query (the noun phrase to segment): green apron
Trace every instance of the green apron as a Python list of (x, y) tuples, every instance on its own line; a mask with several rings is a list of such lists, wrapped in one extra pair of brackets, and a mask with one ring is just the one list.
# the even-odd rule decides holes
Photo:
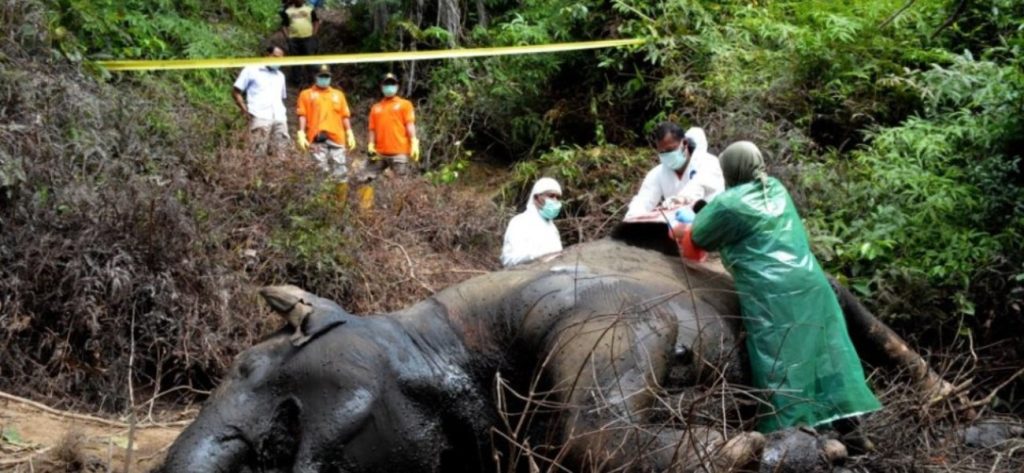
[(720, 251), (724, 265), (733, 274), (740, 301), (754, 385), (765, 390), (774, 412), (763, 412), (757, 428), (765, 433), (797, 425), (814, 426), (880, 409), (881, 405), (867, 386), (859, 358), (850, 340), (840, 306), (808, 243), (806, 232), (788, 193), (779, 180), (768, 177), (764, 186), (759, 179), (732, 187), (720, 194), (698, 213), (692, 231), (692, 241), (703, 249)]

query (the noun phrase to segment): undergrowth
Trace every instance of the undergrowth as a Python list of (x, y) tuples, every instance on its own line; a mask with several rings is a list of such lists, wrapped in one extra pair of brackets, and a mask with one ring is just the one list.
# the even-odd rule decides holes
[(188, 399), (211, 388), (236, 354), (282, 324), (255, 295), (260, 285), (297, 283), (360, 313), (396, 310), (440, 288), (497, 266), (496, 244), (505, 215), (491, 204), (421, 181), (379, 181), (374, 211), (355, 212), (355, 190), (336, 187), (304, 156), (295, 154), (282, 161), (245, 153), (243, 130), (189, 104), (187, 91), (173, 78), (150, 75), (108, 82), (97, 80), (77, 62), (51, 53), (46, 39), (24, 34), (25, 26), (47, 31), (37, 2), (7, 2), (0, 18), (21, 28), (3, 28), (5, 61), (0, 64), (0, 229), (0, 389), (53, 401), (118, 412), (157, 393), (172, 392), (161, 400)]

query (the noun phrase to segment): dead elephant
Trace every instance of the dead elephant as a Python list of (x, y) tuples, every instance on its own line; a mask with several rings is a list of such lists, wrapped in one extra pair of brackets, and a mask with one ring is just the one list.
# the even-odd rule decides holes
[[(756, 458), (765, 439), (759, 434), (739, 432), (724, 439), (720, 431), (692, 424), (677, 428), (654, 422), (651, 413), (669, 369), (682, 358), (696, 371), (706, 369), (742, 381), (742, 352), (738, 348), (738, 305), (728, 275), (707, 265), (684, 268), (679, 259), (610, 239), (575, 246), (553, 261), (480, 276), (440, 292), (413, 306), (395, 313), (361, 317), (350, 315), (332, 302), (310, 295), (302, 298), (323, 321), (297, 344), (287, 328), (239, 355), (231, 371), (197, 417), (170, 448), (162, 470), (170, 472), (277, 471), (316, 472), (494, 472), (495, 462), (509, 464), (508, 452), (495, 454), (494, 445), (516, 443), (518, 449), (540, 453), (520, 467), (534, 471), (545, 470), (555, 464), (570, 471), (688, 471), (715, 466), (721, 472)], [(862, 309), (847, 321), (862, 353), (893, 353), (891, 333)], [(521, 410), (526, 403), (536, 407), (524, 434), (510, 442), (499, 434), (513, 428), (500, 413)], [(922, 363), (921, 383), (941, 384), (919, 359), (898, 350), (901, 363)], [(687, 355), (678, 357), (677, 338)], [(855, 302), (847, 297), (843, 305), (849, 310)]]

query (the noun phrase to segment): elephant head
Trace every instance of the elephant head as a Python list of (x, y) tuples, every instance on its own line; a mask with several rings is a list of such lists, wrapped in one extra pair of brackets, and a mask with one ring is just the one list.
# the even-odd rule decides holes
[[(310, 308), (302, 326), (308, 340), (296, 344), (287, 327), (239, 355), (230, 371), (203, 408), (197, 419), (183, 432), (167, 454), (163, 472), (292, 471), (437, 471), (443, 454), (458, 441), (459, 426), (447, 420), (447, 411), (423, 404), (425, 398), (452, 405), (451, 390), (441, 391), (446, 381), (467, 377), (448, 357), (452, 350), (436, 353), (423, 341), (427, 339), (441, 347), (458, 346), (446, 321), (432, 316), (429, 303), (417, 315), (415, 330), (389, 317), (353, 317), (334, 303), (303, 291), (298, 300)], [(294, 288), (266, 288), (262, 292), (274, 311), (290, 313), (295, 305)], [(460, 438), (477, 438), (478, 432)]]

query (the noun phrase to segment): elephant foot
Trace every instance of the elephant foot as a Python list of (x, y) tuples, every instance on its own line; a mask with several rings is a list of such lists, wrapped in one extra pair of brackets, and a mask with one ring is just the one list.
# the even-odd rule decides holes
[(791, 428), (770, 434), (760, 460), (760, 473), (824, 473), (833, 471), (835, 465), (843, 463), (848, 455), (846, 446), (838, 440), (824, 438), (812, 429), (796, 428)]
[(1024, 425), (1018, 421), (1003, 419), (987, 419), (976, 423), (965, 428), (958, 433), (966, 446), (976, 448), (996, 448), (1013, 443), (1024, 437)]
[(742, 432), (726, 440), (718, 430), (703, 427), (692, 427), (684, 431), (661, 434), (662, 441), (668, 441), (670, 436), (675, 436), (671, 443), (673, 447), (660, 450), (661, 457), (653, 470), (680, 473), (713, 471), (718, 472), (727, 472), (738, 471), (755, 463), (766, 443), (765, 435), (755, 432)]
[(714, 460), (716, 471), (722, 471), (726, 472), (741, 468), (750, 464), (756, 460), (765, 446), (767, 440), (761, 433), (755, 432), (744, 432), (729, 439), (718, 451)]

